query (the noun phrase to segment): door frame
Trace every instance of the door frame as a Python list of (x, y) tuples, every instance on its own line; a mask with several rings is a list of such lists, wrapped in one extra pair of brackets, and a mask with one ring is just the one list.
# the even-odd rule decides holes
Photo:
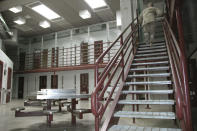
[[(58, 89), (58, 75), (51, 75), (51, 89)], [(57, 84), (56, 83), (56, 88), (54, 88), (54, 83), (53, 85), (54, 80)], [(53, 78), (57, 77), (56, 80)]]
[[(43, 89), (47, 89), (47, 75), (43, 76), (40, 76), (39, 79), (39, 90)], [(46, 78), (46, 88), (40, 88), (42, 87), (41, 84), (41, 78), (44, 77)]]
[[(7, 91), (8, 91), (6, 95), (6, 103), (10, 102), (11, 98), (11, 94), (12, 82), (12, 68), (8, 67), (8, 71), (7, 80)], [(8, 87), (9, 87), (9, 88), (8, 89)]]
[[(87, 75), (87, 90), (86, 94), (89, 94), (89, 73), (81, 73), (80, 76), (80, 93), (81, 95), (83, 91), (82, 88), (82, 84), (81, 79), (82, 75)], [(88, 98), (81, 98), (81, 100), (88, 100)]]

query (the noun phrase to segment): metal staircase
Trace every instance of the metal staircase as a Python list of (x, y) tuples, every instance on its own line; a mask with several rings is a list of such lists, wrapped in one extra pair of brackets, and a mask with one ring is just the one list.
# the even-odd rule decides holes
[[(149, 44), (141, 43), (139, 45), (139, 28), (138, 19), (134, 19), (113, 43), (99, 57), (96, 61), (95, 72), (95, 89), (92, 94), (91, 99), (91, 104), (92, 112), (95, 117), (95, 131), (182, 131), (192, 131), (192, 127), (190, 106), (189, 89), (187, 73), (187, 68), (182, 37), (180, 37), (178, 41), (166, 17), (164, 20), (160, 21), (159, 26), (160, 30), (162, 29), (164, 36), (163, 38), (156, 33), (160, 38), (155, 40), (151, 47)], [(103, 66), (103, 59), (108, 58), (113, 49), (112, 48), (120, 44), (120, 48), (116, 51), (114, 56), (110, 60), (107, 65)], [(177, 20), (179, 33), (181, 34), (180, 14), (177, 10)]]
[[(126, 119), (130, 118), (134, 119), (134, 122), (136, 121), (135, 119), (148, 119), (148, 121), (152, 121), (149, 119), (157, 119), (159, 121), (166, 119), (171, 120), (173, 124), (176, 116), (173, 110), (175, 104), (175, 100), (172, 96), (174, 92), (172, 88), (171, 73), (170, 71), (169, 60), (166, 47), (165, 42), (157, 42), (150, 46), (143, 43), (139, 45), (128, 75), (125, 84), (121, 93), (124, 97), (122, 99), (120, 95), (120, 97), (115, 110), (116, 110), (113, 116), (116, 119), (122, 119), (126, 118)], [(181, 131), (181, 129), (169, 128), (165, 128), (160, 125), (160, 127), (156, 124), (154, 125), (159, 127), (142, 127), (131, 125), (119, 125), (117, 121), (117, 124), (111, 126), (108, 131)], [(147, 105), (152, 108), (156, 108), (163, 105), (172, 107), (172, 110), (166, 111), (152, 112), (148, 109), (145, 110), (140, 108), (147, 108), (141, 105)], [(162, 95), (167, 96), (162, 99), (158, 99)], [(159, 95), (159, 97), (151, 97), (154, 95)], [(126, 90), (124, 90), (124, 87), (130, 87)], [(151, 105), (156, 105), (158, 106), (151, 107)], [(138, 97), (140, 96), (145, 96), (142, 98)], [(128, 105), (130, 107), (130, 111), (129, 109)], [(113, 122), (113, 117), (112, 120)], [(132, 120), (131, 121), (132, 124)]]

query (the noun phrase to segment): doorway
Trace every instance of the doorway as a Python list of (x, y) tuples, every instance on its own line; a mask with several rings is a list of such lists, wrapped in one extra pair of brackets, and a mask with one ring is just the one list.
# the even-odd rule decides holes
[[(80, 94), (89, 94), (89, 74), (87, 73), (82, 73), (84, 74), (80, 74)], [(80, 99), (83, 100), (88, 100), (88, 98), (84, 98), (86, 99)]]
[[(94, 44), (94, 61), (96, 61), (96, 60), (103, 52), (103, 41), (102, 40), (100, 41), (95, 41)], [(102, 61), (101, 60), (101, 62), (102, 62)]]
[(18, 86), (18, 99), (23, 99), (24, 87), (24, 77), (19, 77)]
[(11, 83), (12, 73), (12, 69), (10, 68), (8, 68), (8, 72), (7, 83), (7, 89), (8, 91), (6, 97), (6, 103), (10, 102), (10, 98), (11, 90), (10, 91), (11, 87)]
[(58, 89), (58, 75), (51, 75), (51, 89)]
[(1, 102), (1, 95), (2, 83), (3, 71), (3, 63), (4, 62), (0, 61), (0, 104)]
[(47, 87), (47, 76), (40, 76), (39, 81), (39, 90), (44, 89), (48, 88)]
[(88, 43), (81, 43), (81, 47), (80, 45), (81, 49), (81, 64), (88, 64)]

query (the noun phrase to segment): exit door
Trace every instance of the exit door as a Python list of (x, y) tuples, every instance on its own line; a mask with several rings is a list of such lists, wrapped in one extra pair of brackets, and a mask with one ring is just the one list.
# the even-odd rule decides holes
[[(89, 94), (89, 77), (88, 73), (83, 73), (85, 74), (80, 74), (80, 94)], [(84, 100), (89, 100), (87, 99), (81, 99)]]
[(0, 61), (0, 104), (1, 102), (1, 96), (2, 84), (3, 71), (3, 63), (4, 62)]
[(19, 99), (23, 99), (24, 87), (24, 77), (19, 77), (18, 88), (18, 97)]

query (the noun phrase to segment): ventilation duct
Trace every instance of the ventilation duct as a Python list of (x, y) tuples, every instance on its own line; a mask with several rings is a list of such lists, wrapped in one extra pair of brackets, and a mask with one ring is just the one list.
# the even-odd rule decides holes
[(3, 39), (8, 39), (12, 37), (13, 35), (13, 34), (8, 27), (1, 14), (0, 15), (0, 38)]

